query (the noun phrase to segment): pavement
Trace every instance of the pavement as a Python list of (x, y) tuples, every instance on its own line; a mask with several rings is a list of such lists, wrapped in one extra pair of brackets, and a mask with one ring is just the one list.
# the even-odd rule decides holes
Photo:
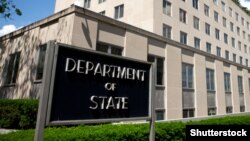
[(17, 130), (9, 129), (4, 129), (0, 128), (0, 134), (7, 134), (11, 132), (15, 132)]

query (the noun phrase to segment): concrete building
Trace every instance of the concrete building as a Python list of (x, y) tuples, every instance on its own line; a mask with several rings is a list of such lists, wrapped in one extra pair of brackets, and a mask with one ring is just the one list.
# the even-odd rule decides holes
[[(233, 113), (250, 112), (250, 70), (248, 63), (250, 51), (249, 47), (250, 37), (249, 26), (250, 18), (239, 8), (232, 1), (223, 1), (215, 0), (211, 1), (185, 0), (176, 1), (170, 0), (162, 0), (158, 1), (148, 0), (147, 1), (109, 0), (90, 1), (90, 0), (81, 1), (57, 0), (55, 10), (56, 14), (0, 38), (0, 95), (4, 98), (39, 98), (39, 88), (42, 82), (43, 58), (46, 51), (44, 44), (51, 40), (58, 42), (104, 52), (125, 56), (131, 58), (157, 63), (156, 83), (155, 87), (156, 113), (158, 119), (177, 119), (191, 117), (204, 117), (210, 115), (223, 115)], [(100, 14), (74, 6), (69, 6), (74, 3), (97, 12), (102, 12)], [(100, 15), (105, 13), (106, 16)]]

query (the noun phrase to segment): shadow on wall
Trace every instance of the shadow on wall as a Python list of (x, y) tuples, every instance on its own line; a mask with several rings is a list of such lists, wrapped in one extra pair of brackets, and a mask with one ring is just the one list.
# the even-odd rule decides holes
[(82, 23), (82, 29), (87, 42), (90, 47), (93, 48), (93, 47), (90, 35), (89, 27), (87, 19), (85, 17), (85, 23), (86, 24)]
[[(16, 36), (13, 36), (10, 40), (0, 41), (0, 46), (2, 46), (2, 50), (0, 53), (0, 59), (1, 65), (0, 67), (2, 70), (0, 75), (1, 79), (0, 94), (0, 98), (16, 99), (17, 98), (38, 98), (39, 87), (35, 85), (41, 85), (39, 84), (35, 84), (34, 81), (35, 76), (36, 68), (35, 56), (39, 49), (39, 45), (41, 42), (38, 38), (38, 37), (33, 34), (32, 35), (32, 31), (27, 31), (29, 32), (22, 33)], [(21, 52), (19, 64), (17, 73), (16, 82), (17, 83), (11, 84), (6, 84), (7, 74), (9, 63), (9, 55), (10, 55), (17, 52)]]

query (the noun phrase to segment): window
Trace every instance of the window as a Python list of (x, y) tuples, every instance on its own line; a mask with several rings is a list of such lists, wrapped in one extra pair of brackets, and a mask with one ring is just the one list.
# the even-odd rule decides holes
[(236, 54), (233, 53), (233, 62), (237, 63), (236, 62)]
[(240, 104), (240, 112), (245, 112), (245, 106), (243, 105), (242, 107)]
[(238, 90), (240, 94), (244, 94), (243, 85), (243, 81), (242, 76), (238, 76)]
[(213, 0), (213, 3), (216, 5), (218, 5), (218, 0)]
[(244, 18), (242, 16), (241, 21), (243, 27), (244, 25)]
[(232, 37), (231, 39), (232, 45), (232, 47), (236, 48), (234, 47), (236, 47), (235, 42), (235, 38)]
[(17, 53), (10, 54), (9, 57), (7, 70), (7, 74), (5, 82), (5, 84), (15, 84), (16, 82), (18, 70), (19, 66), (20, 56), (21, 53), (19, 52), (15, 52)]
[(244, 40), (246, 38), (246, 34), (245, 31), (242, 31), (243, 37)]
[(223, 26), (226, 27), (226, 19), (227, 18), (223, 17)]
[(229, 51), (226, 50), (225, 53), (225, 59), (229, 60)]
[(47, 45), (45, 43), (43, 46), (42, 44), (39, 48), (39, 53), (37, 66), (36, 73), (36, 80), (41, 80), (43, 77), (43, 72), (45, 60), (46, 50)]
[(198, 0), (193, 0), (193, 7), (196, 9), (198, 9)]
[(236, 21), (239, 21), (239, 15), (240, 14), (236, 13), (235, 14)]
[(84, 8), (90, 8), (91, 0), (84, 0)]
[(200, 49), (200, 39), (196, 37), (194, 37), (194, 46), (196, 49)]
[(209, 53), (211, 53), (211, 43), (206, 42), (206, 51)]
[(205, 3), (204, 6), (204, 14), (207, 16), (209, 16), (209, 5), (208, 7)]
[(249, 22), (247, 22), (247, 29), (249, 30), (250, 29)]
[(240, 51), (241, 49), (241, 43), (242, 42), (238, 41), (238, 47)]
[(193, 81), (193, 65), (183, 63), (182, 66), (182, 84), (183, 92), (182, 96), (183, 104), (183, 118), (194, 117), (194, 98)]
[(248, 59), (245, 59), (246, 66), (248, 67)]
[(183, 118), (195, 117), (194, 116), (194, 109), (183, 109)]
[(187, 64), (182, 64), (182, 87), (185, 88), (189, 89), (193, 89), (193, 65)]
[(221, 57), (221, 49), (222, 48), (218, 47), (216, 49), (217, 56)]
[(122, 51), (124, 50), (120, 47), (115, 46), (101, 43), (97, 43), (96, 50), (102, 52), (111, 54), (115, 55), (122, 56)]
[(164, 110), (156, 110), (156, 120), (164, 120)]
[(243, 58), (241, 56), (239, 58), (241, 66), (243, 63)]
[[(233, 110), (232, 106), (226, 106), (226, 113), (229, 114), (233, 112)], [(229, 94), (230, 96), (232, 95), (230, 94)]]
[(230, 77), (230, 73), (226, 73), (225, 71), (224, 76), (224, 82), (225, 92), (225, 96), (226, 100), (225, 98), (226, 106), (226, 113), (232, 113), (232, 99), (231, 90)]
[(219, 16), (218, 12), (214, 11), (214, 19), (217, 23), (219, 20)]
[(163, 13), (169, 16), (171, 16), (171, 3), (169, 1), (165, 0), (163, 0)]
[(167, 38), (171, 39), (172, 29), (173, 28), (167, 25), (163, 24), (163, 36)]
[(248, 86), (249, 84), (248, 88), (249, 86), (249, 92), (250, 90), (250, 78), (248, 78)]
[(99, 0), (99, 4), (105, 2), (107, 0)]
[[(208, 106), (208, 114), (209, 116), (214, 115), (216, 115), (216, 107), (214, 106)], [(212, 96), (211, 97), (212, 97), (216, 97), (215, 96), (215, 94), (209, 94), (207, 94)], [(208, 102), (209, 103), (216, 103), (214, 102)], [(210, 96), (208, 96), (209, 98)], [(214, 99), (215, 102), (215, 99), (215, 98)], [(213, 101), (212, 99), (211, 101)]]
[(210, 35), (210, 25), (207, 23), (205, 23), (205, 33), (208, 35)]
[(117, 19), (122, 18), (124, 14), (124, 5), (118, 5), (120, 6), (116, 6), (115, 9), (115, 17), (113, 18)]
[(206, 111), (208, 111), (208, 115), (211, 116), (212, 115), (216, 115), (216, 105), (215, 98), (216, 100), (215, 93), (216, 92), (208, 92), (207, 95), (207, 106), (208, 110)]
[(247, 45), (244, 45), (244, 50), (246, 54), (247, 52)]
[(193, 26), (194, 28), (199, 30), (199, 18), (198, 18), (194, 16), (193, 19)]
[(164, 59), (159, 57), (154, 57), (156, 56), (149, 55), (148, 57), (148, 61), (151, 62), (157, 63), (156, 64), (157, 69), (156, 72), (156, 85), (163, 85), (164, 83)]
[(241, 28), (237, 27), (237, 33), (240, 37), (240, 29)]
[(105, 11), (101, 11), (103, 12), (100, 12), (101, 15), (105, 15)]
[(225, 92), (228, 93), (226, 92), (231, 92), (231, 88), (230, 79), (230, 74), (228, 73), (224, 73), (224, 82)]
[(210, 69), (206, 69), (206, 75), (207, 89), (209, 91), (215, 91), (214, 78), (214, 70)]
[(179, 20), (184, 23), (186, 23), (186, 11), (182, 9), (179, 9)]
[(224, 34), (224, 43), (227, 44), (228, 44), (228, 36), (225, 32)]
[(208, 92), (207, 93), (208, 111), (208, 115), (216, 115), (216, 109), (215, 94), (214, 76), (214, 70), (210, 69), (206, 69), (206, 74), (207, 90)]
[(226, 9), (225, 2), (222, 1), (221, 3), (222, 7), (222, 11), (224, 11), (225, 13)]
[(233, 16), (233, 11), (231, 7), (229, 7), (229, 16), (233, 17), (231, 16)]
[(220, 30), (216, 28), (215, 29), (215, 36), (217, 40), (220, 40)]
[(180, 31), (180, 43), (185, 44), (187, 44), (187, 33)]
[(244, 94), (243, 85), (243, 81), (242, 76), (238, 76), (238, 85), (239, 93), (240, 107), (240, 112), (244, 112), (245, 110)]
[(231, 21), (230, 23), (230, 29), (233, 33), (234, 31), (234, 25)]

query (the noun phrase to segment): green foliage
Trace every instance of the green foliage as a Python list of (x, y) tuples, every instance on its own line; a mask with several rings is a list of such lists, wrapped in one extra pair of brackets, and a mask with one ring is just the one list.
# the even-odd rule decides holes
[(37, 112), (38, 108), (38, 100), (25, 99), (11, 100), (3, 99), (1, 100), (0, 101), (0, 128), (18, 129), (22, 129), (35, 128)]
[[(241, 5), (239, 0), (231, 0), (237, 5), (245, 12), (250, 16), (250, 10), (245, 7)], [(245, 0), (246, 2), (250, 2), (249, 0)]]
[[(148, 140), (149, 134), (149, 124), (118, 124), (114, 125), (110, 124), (103, 125), (87, 126), (65, 127), (50, 127), (45, 129), (44, 138), (45, 141), (144, 141)], [(202, 125), (250, 125), (250, 114), (245, 116), (232, 116), (221, 118), (214, 118), (205, 120), (184, 122), (157, 122), (155, 128), (156, 126), (156, 141), (166, 141), (170, 140), (178, 141), (185, 140), (185, 128), (187, 124)], [(0, 141), (14, 141), (12, 140), (21, 141), (33, 141), (34, 137), (34, 130), (23, 130), (15, 132), (4, 135), (0, 135)]]
[(14, 13), (19, 16), (23, 15), (22, 14), (21, 10), (14, 5), (12, 0), (0, 0), (0, 14), (3, 15), (4, 18), (10, 18), (13, 13)]

